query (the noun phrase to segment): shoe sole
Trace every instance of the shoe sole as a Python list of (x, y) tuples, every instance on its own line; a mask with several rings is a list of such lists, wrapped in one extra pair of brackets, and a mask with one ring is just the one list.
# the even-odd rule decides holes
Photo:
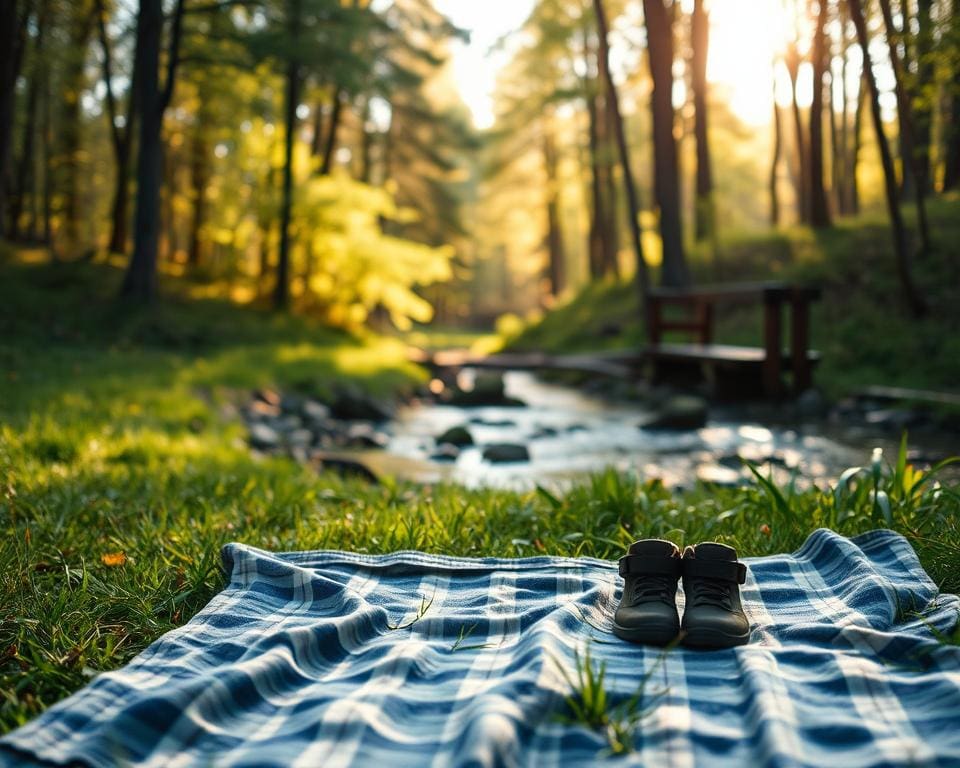
[(618, 637), (629, 642), (638, 643), (648, 645), (665, 646), (674, 641), (679, 633), (679, 629), (667, 629), (651, 627), (624, 627), (614, 622), (613, 627), (613, 633)]
[(751, 635), (749, 630), (742, 634), (730, 634), (711, 629), (684, 629), (683, 646), (704, 650), (711, 650), (726, 649), (747, 644)]

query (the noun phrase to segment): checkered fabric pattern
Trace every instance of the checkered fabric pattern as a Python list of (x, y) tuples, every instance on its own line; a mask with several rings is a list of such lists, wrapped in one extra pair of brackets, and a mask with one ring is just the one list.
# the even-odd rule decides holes
[(589, 646), (594, 664), (606, 663), (605, 686), (614, 704), (632, 697), (645, 671), (655, 668), (646, 690), (660, 693), (634, 733), (635, 751), (618, 763), (658, 766), (813, 766), (960, 765), (960, 648), (937, 642), (936, 633), (952, 631), (960, 612), (958, 597), (939, 593), (904, 538), (885, 530), (849, 539), (823, 530), (815, 532), (797, 553), (751, 559), (742, 597), (753, 628), (750, 645), (726, 651), (662, 651), (621, 642), (609, 632), (622, 583), (614, 563), (587, 558), (465, 559), (406, 552), (377, 556), (328, 551), (275, 554), (233, 543), (222, 552), (231, 583), (190, 622), (158, 640), (123, 669), (97, 677), (92, 684), (0, 741), (0, 765), (180, 766), (184, 765), (311, 766), (580, 765), (608, 761), (605, 735), (563, 719), (569, 687), (559, 665), (575, 680), (574, 655)]

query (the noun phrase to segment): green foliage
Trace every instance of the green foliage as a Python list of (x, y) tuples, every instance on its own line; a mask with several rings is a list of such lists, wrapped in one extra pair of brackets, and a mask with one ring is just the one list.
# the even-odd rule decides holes
[(338, 173), (330, 176), (313, 178), (302, 189), (303, 226), (312, 233), (309, 246), (320, 269), (314, 271), (309, 282), (310, 291), (334, 323), (350, 327), (361, 326), (373, 310), (380, 307), (387, 311), (395, 326), (406, 331), (412, 326), (411, 321), (428, 322), (434, 313), (430, 304), (415, 292), (414, 288), (448, 280), (451, 276), (449, 247), (434, 248), (385, 234), (381, 222), (385, 220), (417, 219), (416, 212), (398, 207), (388, 191), (357, 182), (345, 174)]

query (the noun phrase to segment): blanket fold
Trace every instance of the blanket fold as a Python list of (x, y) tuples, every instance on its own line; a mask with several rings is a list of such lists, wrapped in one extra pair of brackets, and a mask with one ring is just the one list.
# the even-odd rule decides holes
[(851, 539), (820, 529), (795, 553), (751, 559), (742, 599), (753, 630), (748, 646), (711, 652), (647, 648), (620, 641), (609, 630), (622, 583), (615, 563), (587, 558), (468, 559), (409, 552), (375, 555), (327, 551), (275, 554), (237, 543), (222, 550), (230, 584), (186, 625), (163, 636), (122, 669), (100, 675), (91, 684), (0, 741), (0, 765), (176, 766), (181, 765), (284, 766), (391, 765), (586, 765), (607, 760), (607, 735), (565, 718), (570, 685), (587, 649), (596, 669), (602, 664), (611, 708), (637, 694), (644, 673), (654, 670), (642, 694), (651, 711), (629, 724), (634, 750), (617, 763), (645, 765), (728, 765), (813, 766), (960, 765), (960, 648), (939, 642), (938, 634), (952, 631), (960, 616), (960, 598), (938, 592), (906, 540), (891, 531), (876, 531)]

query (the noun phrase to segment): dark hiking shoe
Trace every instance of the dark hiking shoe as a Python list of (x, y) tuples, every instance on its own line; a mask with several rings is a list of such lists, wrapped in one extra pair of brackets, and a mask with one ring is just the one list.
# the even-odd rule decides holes
[(682, 571), (685, 605), (682, 626), (685, 646), (708, 649), (728, 648), (748, 643), (751, 627), (742, 609), (739, 586), (745, 582), (746, 566), (738, 561), (736, 550), (726, 545), (715, 543), (702, 543), (684, 550), (682, 562)]
[(666, 645), (675, 639), (681, 629), (675, 599), (682, 563), (679, 549), (671, 542), (652, 539), (636, 542), (629, 547), (628, 554), (619, 560), (619, 573), (625, 580), (621, 602), (615, 614), (613, 631), (619, 638), (633, 642), (656, 645)]

